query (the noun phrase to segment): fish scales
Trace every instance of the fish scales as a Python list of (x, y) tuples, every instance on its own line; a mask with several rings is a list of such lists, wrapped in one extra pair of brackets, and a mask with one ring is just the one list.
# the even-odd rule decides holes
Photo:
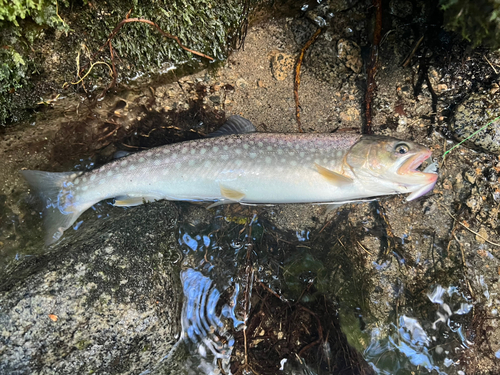
[[(199, 140), (164, 146), (144, 153), (140, 153), (112, 162), (96, 170), (77, 177), (70, 188), (74, 193), (76, 204), (120, 196), (139, 197), (148, 197), (156, 199), (213, 201), (222, 199), (220, 186), (246, 194), (241, 203), (287, 203), (315, 201), (320, 202), (331, 197), (324, 188), (334, 189), (317, 172), (314, 167), (316, 163), (333, 170), (337, 169), (349, 148), (359, 139), (360, 135), (354, 135), (347, 138), (333, 135), (315, 134), (300, 135), (290, 134), (272, 134), (257, 133), (242, 135), (232, 135), (219, 138)], [(281, 178), (276, 178), (279, 173)]]
[[(221, 136), (172, 144), (141, 152), (116, 160), (97, 169), (86, 173), (53, 173), (37, 171), (21, 171), (29, 183), (45, 202), (45, 223), (48, 235), (47, 243), (55, 242), (76, 220), (81, 213), (101, 200), (115, 198), (115, 206), (130, 206), (161, 199), (229, 203), (266, 204), (289, 203), (332, 203), (398, 193), (412, 193), (408, 199), (413, 199), (432, 189), (438, 174), (420, 172), (415, 169), (430, 156), (430, 151), (424, 147), (416, 144), (387, 137), (363, 136), (356, 134), (292, 134), (252, 133), (254, 127), (249, 121), (234, 115), (218, 132)], [(244, 128), (246, 133), (237, 133)]]

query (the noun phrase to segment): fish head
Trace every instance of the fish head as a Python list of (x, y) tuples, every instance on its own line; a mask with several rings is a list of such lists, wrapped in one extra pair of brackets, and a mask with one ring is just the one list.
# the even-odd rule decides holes
[(357, 178), (361, 179), (364, 184), (379, 195), (395, 193), (412, 193), (407, 197), (408, 201), (415, 199), (432, 190), (438, 178), (435, 168), (428, 167), (422, 171), (418, 169), (432, 154), (428, 148), (414, 142), (401, 140), (395, 138), (382, 136), (362, 136), (360, 140), (352, 146), (346, 156), (345, 162)]

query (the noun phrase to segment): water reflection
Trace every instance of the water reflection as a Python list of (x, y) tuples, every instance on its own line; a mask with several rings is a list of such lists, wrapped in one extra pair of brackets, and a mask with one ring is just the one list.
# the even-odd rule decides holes
[(472, 345), (465, 335), (462, 316), (470, 313), (473, 307), (457, 287), (451, 286), (447, 288), (437, 284), (427, 295), (428, 299), (434, 306), (436, 319), (431, 323), (422, 316), (418, 318), (409, 316), (404, 314), (400, 316), (396, 324), (392, 324), (388, 327), (386, 332), (382, 329), (376, 329), (372, 331), (371, 342), (364, 352), (364, 356), (378, 374), (401, 374), (410, 373), (417, 368), (424, 368), (430, 372), (445, 375), (453, 368), (452, 373), (460, 373), (459, 367), (460, 363), (460, 352)]
[[(234, 311), (234, 304), (229, 305), (224, 304), (218, 314), (216, 310), (221, 294), (216, 288), (211, 280), (200, 272), (193, 269), (188, 269), (180, 273), (185, 297), (181, 316), (182, 330), (181, 340), (185, 341), (193, 354), (197, 353), (188, 364), (191, 368), (195, 367), (204, 374), (214, 374), (220, 367), (225, 373), (229, 373), (229, 361), (234, 343), (234, 339), (227, 329), (222, 319), (226, 318), (232, 320), (234, 326), (236, 327), (243, 323), (235, 318)], [(238, 292), (236, 287), (234, 294), (235, 298)]]
[(217, 243), (214, 236), (214, 231), (207, 233), (199, 233), (204, 230), (193, 227), (179, 229), (178, 240), (183, 253), (183, 268), (181, 275), (184, 297), (181, 317), (182, 333), (177, 347), (182, 344), (190, 353), (185, 369), (188, 373), (207, 374), (230, 373), (229, 362), (234, 345), (234, 338), (231, 333), (243, 326), (244, 322), (238, 318), (236, 312), (238, 295), (240, 294), (240, 284), (233, 273), (236, 269), (235, 255), (244, 248), (244, 243), (234, 237), (230, 244), (234, 252), (229, 252)]

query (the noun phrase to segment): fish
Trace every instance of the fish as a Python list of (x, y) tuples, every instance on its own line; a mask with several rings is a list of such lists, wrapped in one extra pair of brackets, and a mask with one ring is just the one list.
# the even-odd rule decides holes
[(46, 232), (45, 243), (49, 245), (59, 240), (65, 230), (71, 227), (82, 213), (99, 201), (114, 198), (114, 206), (134, 206), (163, 199), (175, 201), (212, 202), (212, 206), (231, 203), (250, 204), (310, 203), (319, 204), (339, 204), (394, 194), (409, 193), (407, 201), (413, 200), (432, 190), (438, 178), (437, 172), (429, 167), (422, 171), (418, 169), (431, 155), (430, 149), (416, 143), (385, 136), (338, 133), (258, 133), (251, 121), (236, 115), (230, 117), (218, 131), (204, 138), (166, 145), (125, 156), (91, 171), (58, 173), (30, 170), (21, 171), (33, 193), (40, 197), (44, 206), (42, 215)]

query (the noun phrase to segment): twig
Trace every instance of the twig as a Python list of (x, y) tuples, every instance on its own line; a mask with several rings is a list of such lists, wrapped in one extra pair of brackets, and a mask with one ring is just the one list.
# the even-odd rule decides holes
[(495, 74), (499, 74), (498, 73), (494, 66), (493, 65), (484, 54), (483, 57), (487, 62), (493, 70)]
[(490, 241), (480, 234), (469, 228), (464, 224), (461, 222), (452, 214), (450, 212), (447, 208), (442, 205), (438, 203), (447, 213), (450, 217), (457, 221), (460, 225), (475, 235), (481, 238), (486, 242), (487, 242), (492, 245), (498, 247), (500, 247), (500, 244)]
[(104, 44), (99, 50), (98, 52), (102, 52), (107, 44), (110, 43), (111, 39), (115, 36), (123, 25), (127, 23), (136, 22), (140, 22), (148, 24), (154, 27), (164, 36), (171, 39), (175, 40), (180, 47), (185, 50), (201, 57), (203, 57), (212, 61), (215, 59), (198, 51), (196, 51), (188, 48), (183, 45), (178, 37), (168, 33), (164, 31), (155, 23), (149, 20), (140, 18), (128, 18), (129, 11), (126, 18), (121, 21), (110, 34), (107, 40)]
[(410, 52), (404, 61), (402, 65), (403, 67), (407, 67), (410, 63), (412, 58), (418, 49), (424, 38), (424, 35), (422, 35), (419, 40), (415, 43), (414, 47)]
[(382, 0), (373, 0), (373, 4), (376, 9), (376, 19), (371, 53), (367, 75), (367, 87), (365, 97), (365, 123), (362, 129), (362, 134), (373, 134), (372, 125), (372, 103), (376, 87), (375, 77), (377, 69), (379, 46), (381, 41), (382, 19)]
[[(155, 23), (149, 20), (140, 18), (129, 18), (132, 11), (132, 8), (126, 15), (125, 17), (115, 28), (109, 35), (106, 41), (97, 52), (94, 53), (90, 58), (91, 61), (97, 54), (102, 52), (108, 44), (110, 52), (112, 68), (111, 68), (113, 75), (113, 80), (100, 95), (101, 97), (104, 96), (107, 91), (115, 85), (117, 79), (117, 75), (116, 68), (114, 62), (114, 53), (112, 45), (112, 40), (124, 24), (134, 22), (139, 22), (148, 24), (154, 27), (164, 36), (171, 39), (175, 40), (180, 47), (185, 50), (189, 52), (198, 56), (203, 57), (213, 62), (214, 58), (197, 51), (188, 48), (183, 45), (178, 37), (168, 33), (164, 31)], [(80, 69), (83, 70), (87, 67), (89, 63)], [(90, 71), (95, 64), (94, 62), (91, 67)], [(87, 73), (82, 79), (86, 77), (89, 74)]]
[(295, 70), (294, 89), (294, 93), (296, 109), (296, 120), (298, 125), (298, 129), (301, 134), (303, 132), (301, 124), (300, 115), (300, 105), (298, 92), (300, 85), (300, 71), (305, 53), (308, 48), (313, 44), (323, 30), (319, 27), (312, 36), (306, 43), (302, 48), (296, 63)]

